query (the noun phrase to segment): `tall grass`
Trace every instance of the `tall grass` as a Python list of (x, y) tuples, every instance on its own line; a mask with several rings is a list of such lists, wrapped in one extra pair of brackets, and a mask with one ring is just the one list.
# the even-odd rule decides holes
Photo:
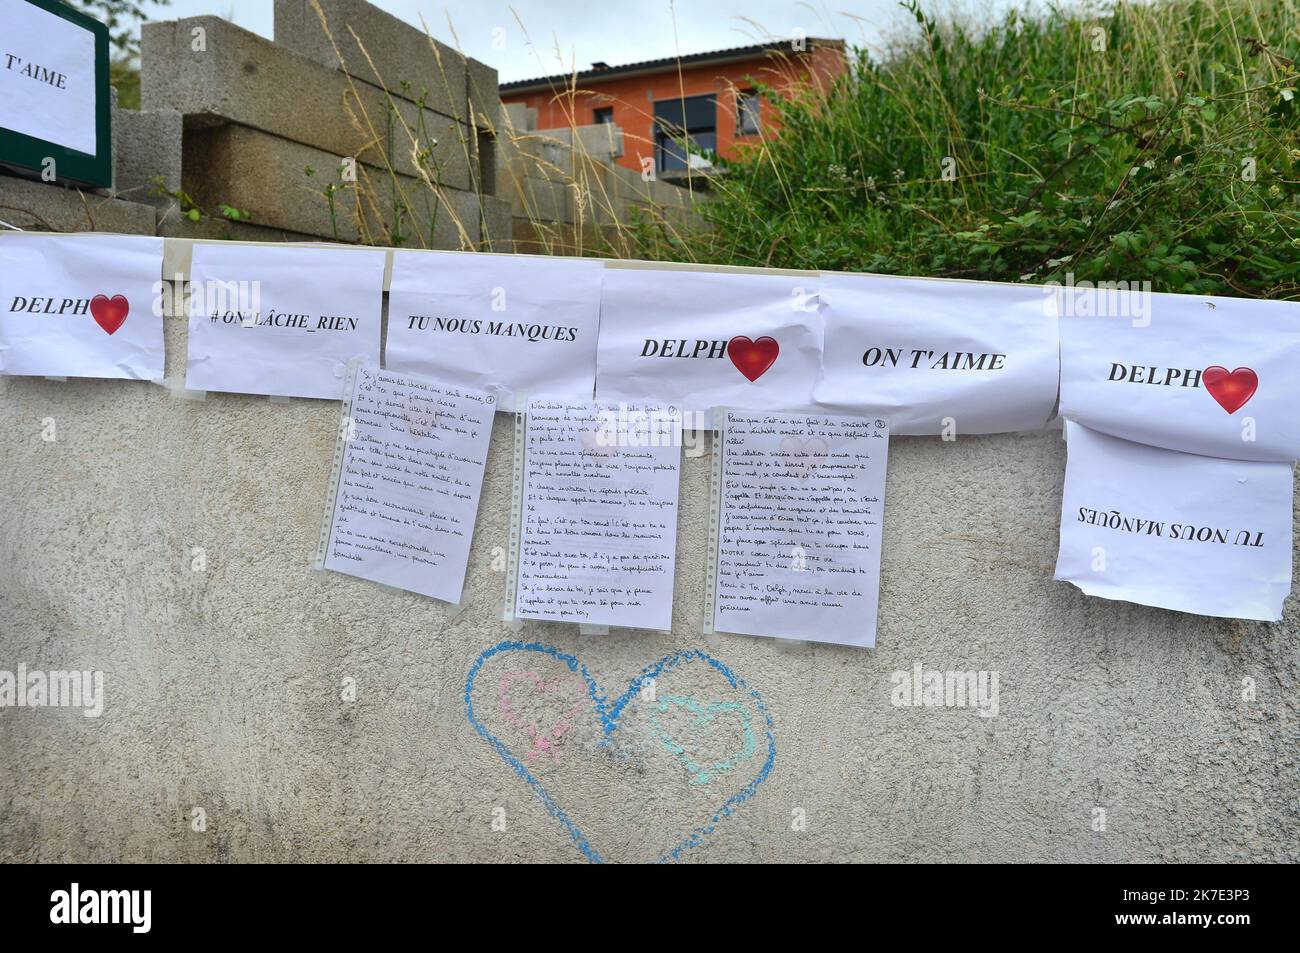
[(1300, 298), (1300, 21), (1296, 0), (1159, 0), (1097, 8), (1052, 8), (1033, 16), (1019, 11), (979, 28), (936, 20), (909, 3), (916, 29), (877, 57), (855, 50), (851, 70), (826, 96), (769, 99), (780, 113), (781, 131), (724, 166), (713, 200), (701, 207), (712, 228), (683, 237), (642, 227), (636, 252), (643, 256), (741, 264), (1017, 280), (1151, 280), (1158, 290)]

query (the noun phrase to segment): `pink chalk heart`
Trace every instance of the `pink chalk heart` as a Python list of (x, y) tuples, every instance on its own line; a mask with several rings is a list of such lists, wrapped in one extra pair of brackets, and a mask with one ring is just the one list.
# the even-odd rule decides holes
[[(499, 684), (499, 704), (501, 713), (508, 723), (524, 731), (532, 742), (532, 746), (523, 759), (529, 763), (540, 754), (549, 754), (557, 764), (560, 760), (559, 751), (553, 746), (572, 725), (573, 716), (582, 705), (581, 691), (582, 681), (575, 676), (557, 678), (548, 682), (532, 671), (514, 671), (503, 674)], [(537, 693), (578, 694), (577, 700), (547, 729), (525, 719), (516, 712), (511, 702), (511, 689), (518, 682), (530, 683)]]

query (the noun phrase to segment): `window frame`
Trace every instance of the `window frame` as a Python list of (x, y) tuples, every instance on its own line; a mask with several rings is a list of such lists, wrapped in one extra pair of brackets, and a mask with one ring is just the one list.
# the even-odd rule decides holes
[[(762, 130), (761, 123), (761, 109), (762, 99), (757, 89), (737, 89), (736, 96), (736, 137), (743, 137), (760, 135)], [(746, 117), (752, 117), (753, 129), (746, 128)], [(753, 107), (749, 108), (752, 101)]]

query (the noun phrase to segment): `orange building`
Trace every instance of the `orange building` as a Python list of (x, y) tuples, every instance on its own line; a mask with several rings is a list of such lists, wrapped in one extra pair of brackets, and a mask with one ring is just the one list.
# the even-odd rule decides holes
[[(687, 135), (693, 144), (724, 157), (734, 157), (735, 146), (778, 131), (772, 104), (763, 102), (756, 89), (759, 84), (789, 96), (807, 88), (821, 89), (848, 69), (843, 40), (808, 38), (614, 66), (597, 62), (591, 69), (577, 73), (500, 84), (500, 97), (505, 104), (521, 104), (536, 110), (538, 130), (614, 122), (624, 133), (624, 149), (618, 163), (637, 172), (652, 167), (658, 172), (685, 171), (689, 160), (681, 144)], [(690, 158), (692, 168), (701, 165), (699, 157)]]

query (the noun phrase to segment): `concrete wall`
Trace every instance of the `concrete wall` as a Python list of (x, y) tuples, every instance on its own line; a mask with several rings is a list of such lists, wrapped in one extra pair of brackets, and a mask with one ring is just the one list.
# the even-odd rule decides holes
[[(336, 402), (216, 395), (192, 402), (145, 383), (0, 379), (0, 566), (0, 668), (103, 670), (106, 708), (98, 720), (69, 709), (0, 709), (0, 861), (250, 860), (581, 861), (570, 833), (466, 719), (466, 676), (480, 653), (506, 639), (536, 639), (579, 656), (611, 701), (646, 664), (687, 649), (709, 652), (760, 695), (773, 724), (774, 766), (750, 795), (714, 824), (720, 806), (761, 774), (766, 749), (757, 700), (706, 663), (683, 663), (661, 674), (656, 691), (708, 703), (744, 702), (753, 715), (759, 750), (701, 784), (663, 744), (657, 725), (688, 741), (694, 758), (722, 760), (744, 747), (735, 722), (712, 732), (634, 699), (605, 746), (588, 705), (529, 770), (604, 859), (656, 859), (698, 828), (716, 827), (689, 860), (1299, 861), (1296, 605), (1281, 625), (1214, 620), (1093, 599), (1052, 580), (1065, 450), (1057, 433), (891, 441), (878, 649), (869, 651), (701, 633), (709, 458), (687, 459), (682, 483), (673, 633), (581, 636), (572, 627), (530, 622), (518, 634), (501, 621), (510, 500), (512, 419), (498, 414), (462, 609), (311, 568), (338, 419)], [(529, 739), (500, 709), (495, 689), (506, 673), (525, 670), (558, 687), (515, 703), (518, 724), (560, 725), (569, 710), (566, 667), (547, 656), (512, 653), (485, 662), (473, 698), (480, 719), (524, 760)], [(928, 668), (998, 672), (1000, 714), (891, 705), (891, 674), (920, 662)], [(184, 375), (185, 322), (167, 321), (168, 376)], [(195, 808), (205, 811), (206, 831), (193, 830)]]
[[(320, 0), (324, 21), (307, 0), (275, 0), (274, 43), (210, 15), (144, 25), (141, 46), (141, 99), (145, 109), (168, 109), (184, 116), (183, 182), (185, 192), (205, 211), (214, 212), (224, 203), (252, 215), (231, 237), (247, 240), (309, 239), (463, 249), (490, 247), (498, 230), (502, 250), (507, 250), (505, 204), (495, 197), (495, 154), (483, 119), (496, 109), (496, 73), (361, 0)], [(203, 236), (181, 219), (163, 231), (170, 236)], [(217, 217), (207, 227), (229, 227)]]

